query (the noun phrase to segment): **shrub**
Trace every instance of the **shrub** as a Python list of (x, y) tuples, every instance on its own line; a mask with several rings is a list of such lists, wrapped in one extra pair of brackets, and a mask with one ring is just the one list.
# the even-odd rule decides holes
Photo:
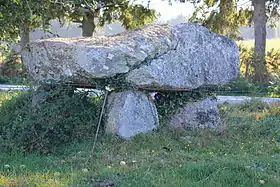
[[(255, 62), (256, 61), (254, 55), (254, 48), (248, 48), (241, 45), (239, 45), (240, 55), (240, 72), (242, 76), (249, 78), (249, 77), (253, 77), (255, 73), (254, 66), (256, 65)], [(271, 50), (266, 53), (266, 65), (268, 72), (268, 76), (272, 77), (280, 73), (280, 50), (271, 49)]]
[(280, 97), (280, 76), (276, 76), (274, 80), (270, 82), (269, 91), (269, 93), (271, 97)]
[[(54, 150), (59, 145), (67, 143), (76, 140), (80, 140), (84, 138), (92, 136), (99, 116), (100, 103), (102, 102), (102, 97), (88, 97), (86, 92), (72, 92), (72, 89), (64, 88), (59, 87), (46, 92), (40, 92), (44, 96), (40, 99), (43, 101), (39, 106), (34, 106), (34, 96), (32, 104), (32, 92), (24, 92), (17, 94), (13, 94), (8, 100), (0, 102), (0, 148), (9, 151), (13, 150), (28, 151), (38, 150), (45, 153)], [(6, 93), (6, 96), (12, 95)], [(36, 93), (38, 97), (40, 94)]]
[(240, 92), (240, 93), (247, 92), (252, 92), (257, 90), (257, 89), (256, 85), (249, 79), (240, 77), (235, 79), (234, 79), (227, 84), (223, 86), (220, 87), (220, 90), (223, 91), (233, 91), (237, 93)]
[(246, 96), (244, 95), (253, 96), (264, 96), (269, 95), (268, 93), (268, 89), (269, 83), (257, 83), (252, 81), (251, 79), (242, 77), (239, 77), (232, 80), (228, 83), (224, 85), (220, 86), (207, 86), (202, 88), (203, 93), (204, 92), (211, 91), (220, 95), (239, 95)]
[(212, 95), (212, 93), (210, 92), (205, 92), (207, 93), (202, 92), (199, 90), (193, 90), (195, 91), (190, 91), (186, 92), (182, 91), (183, 92), (167, 92), (169, 91), (163, 92), (158, 92), (155, 96), (155, 104), (157, 108), (157, 110), (161, 123), (163, 124), (175, 113), (182, 107), (184, 107), (187, 102), (191, 102), (199, 100)]

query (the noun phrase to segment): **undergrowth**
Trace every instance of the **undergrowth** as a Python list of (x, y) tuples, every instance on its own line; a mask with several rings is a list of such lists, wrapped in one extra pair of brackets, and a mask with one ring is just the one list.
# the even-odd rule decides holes
[(211, 96), (212, 94), (208, 92), (201, 92), (198, 90), (193, 90), (195, 91), (183, 92), (171, 92), (160, 92), (156, 93), (154, 102), (157, 108), (158, 116), (159, 114), (160, 123), (162, 124), (166, 123), (173, 114), (177, 112), (179, 108), (184, 106), (189, 102), (194, 102), (198, 100), (200, 100), (208, 96)]
[(27, 152), (36, 150), (45, 153), (53, 151), (58, 145), (68, 143), (68, 142), (80, 140), (86, 137), (92, 137), (98, 120), (99, 114), (100, 104), (102, 101), (102, 96), (98, 97), (88, 97), (86, 92), (76, 92), (72, 89), (63, 87), (61, 88), (53, 89), (46, 92), (38, 90), (34, 96), (34, 92), (22, 92), (0, 93), (0, 144), (1, 150), (7, 150), (12, 151), (17, 150)]

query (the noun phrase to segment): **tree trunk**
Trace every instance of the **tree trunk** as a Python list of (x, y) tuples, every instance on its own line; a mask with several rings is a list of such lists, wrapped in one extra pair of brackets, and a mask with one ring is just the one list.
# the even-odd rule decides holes
[(232, 31), (232, 23), (234, 15), (236, 11), (235, 2), (236, 4), (235, 0), (220, 0), (220, 7), (219, 5), (220, 13), (220, 18), (221, 32), (220, 34), (227, 36), (229, 36)]
[(90, 12), (86, 12), (82, 22), (82, 36), (85, 37), (92, 37), (93, 35), (94, 30), (95, 32), (94, 16), (94, 14)]
[(26, 23), (25, 25), (23, 25), (21, 29), (21, 33), (20, 37), (21, 37), (20, 41), (20, 45), (21, 51), (23, 50), (30, 41), (30, 30), (27, 25)]
[(265, 4), (265, 0), (251, 0), (253, 1), (254, 11), (253, 20), (254, 18), (254, 25), (255, 45), (254, 54), (255, 58), (254, 65), (255, 70), (254, 77), (255, 80), (260, 82), (264, 82), (266, 78), (267, 72), (266, 64), (265, 60), (266, 42), (266, 17)]
[(249, 71), (250, 61), (248, 60), (249, 61), (245, 61), (244, 65), (245, 63), (245, 70), (244, 75), (245, 73), (245, 78), (248, 78), (249, 76)]
[(26, 48), (27, 44), (30, 43), (30, 32), (29, 23), (28, 25), (27, 23), (23, 25), (21, 29), (20, 38), (20, 46), (19, 48), (20, 50), (18, 54), (20, 54), (20, 56), (17, 55), (18, 60), (21, 62), (21, 72), (24, 73), (25, 73), (24, 68), (24, 64), (25, 62), (23, 56), (21, 55), (22, 51)]

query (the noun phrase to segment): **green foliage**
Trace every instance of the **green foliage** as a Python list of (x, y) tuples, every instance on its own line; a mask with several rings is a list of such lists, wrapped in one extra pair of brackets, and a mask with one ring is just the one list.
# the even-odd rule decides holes
[(25, 84), (27, 83), (27, 79), (25, 77), (19, 76), (14, 77), (6, 76), (0, 76), (0, 84), (7, 84), (14, 85)]
[(280, 97), (280, 77), (278, 76), (276, 76), (274, 80), (270, 82), (269, 91), (270, 96), (273, 97)]
[(208, 92), (200, 92), (200, 90), (193, 90), (195, 91), (183, 92), (158, 92), (155, 96), (155, 106), (156, 104), (158, 114), (161, 121), (161, 124), (164, 124), (172, 115), (173, 114), (177, 112), (179, 108), (184, 107), (187, 102), (193, 102), (203, 98), (212, 94)]
[(195, 11), (190, 19), (190, 21), (199, 23), (214, 32), (223, 35), (230, 37), (234, 39), (242, 39), (238, 36), (239, 32), (239, 27), (242, 26), (247, 25), (251, 22), (252, 18), (252, 11), (248, 9), (241, 9), (237, 11), (235, 1), (231, 0), (216, 1), (210, 0), (201, 0), (203, 1), (194, 2), (195, 7)]
[(251, 79), (242, 77), (239, 77), (232, 80), (228, 83), (224, 85), (210, 86), (205, 86), (200, 89), (203, 92), (212, 92), (218, 95), (243, 96), (269, 96), (269, 93), (268, 89), (269, 83), (257, 83), (252, 81)]
[(266, 57), (267, 68), (268, 68), (270, 74), (275, 75), (273, 76), (277, 75), (280, 75), (280, 49), (276, 50), (277, 49), (271, 49), (271, 50), (267, 52)]
[(15, 54), (16, 53), (12, 50), (11, 49), (11, 45), (10, 45), (7, 43), (3, 43), (1, 44), (0, 45), (0, 84), (7, 83), (23, 83), (27, 76), (26, 71), (21, 61), (21, 59), (19, 55)]
[(268, 104), (258, 100), (253, 100), (255, 99), (248, 101), (247, 101), (243, 104), (242, 105), (238, 105), (237, 108), (241, 110), (239, 111), (250, 112), (264, 112), (267, 108), (268, 110), (269, 106)]
[[(239, 26), (247, 26), (253, 23), (253, 12), (249, 5), (247, 8), (241, 7), (237, 7), (237, 3), (241, 1), (237, 0), (223, 0), (219, 1), (211, 0), (190, 0), (195, 6), (195, 10), (190, 20), (190, 21), (199, 23), (216, 33), (240, 40), (239, 33)], [(279, 0), (270, 0), (266, 2), (266, 11), (268, 20), (267, 21), (271, 26), (275, 26), (275, 24), (279, 19)], [(244, 3), (242, 0), (241, 4), (244, 5)]]
[(7, 61), (7, 57), (10, 56), (11, 52), (10, 47), (7, 43), (0, 43), (0, 63), (3, 63), (6, 59)]
[(267, 88), (269, 84), (262, 84), (253, 82), (251, 79), (239, 77), (239, 78), (234, 79), (227, 84), (220, 87), (220, 90), (230, 93), (231, 91), (233, 94), (257, 96), (258, 95), (266, 95), (268, 92), (268, 88)]
[(246, 78), (239, 77), (234, 79), (227, 84), (220, 87), (222, 89), (219, 89), (227, 92), (234, 91), (240, 91), (240, 93), (244, 92), (248, 92), (253, 91), (251, 92), (257, 91), (258, 88), (257, 87), (250, 79), (246, 79)]
[(142, 5), (132, 4), (128, 0), (106, 1), (108, 0), (98, 1), (87, 0), (81, 1), (77, 0), (73, 1), (63, 0), (54, 1), (48, 0), (16, 0), (18, 1), (10, 0), (6, 0), (3, 4), (0, 5), (0, 41), (17, 41), (22, 27), (26, 27), (30, 30), (41, 27), (45, 30), (48, 30), (52, 19), (58, 18), (62, 25), (67, 21), (81, 22), (85, 17), (85, 13), (91, 13), (94, 17), (98, 18), (98, 26), (104, 26), (105, 23), (110, 23), (113, 21), (118, 20), (128, 29), (129, 29), (152, 22), (156, 17), (155, 11), (147, 8)]
[(1, 124), (0, 129), (0, 144), (1, 150), (10, 150), (29, 151), (38, 150), (42, 152), (48, 152), (53, 150), (59, 145), (82, 139), (86, 137), (92, 136), (99, 116), (100, 104), (102, 101), (102, 97), (87, 97), (86, 93), (74, 92), (74, 90), (59, 86), (59, 87), (51, 89), (47, 91), (39, 90), (35, 93), (28, 92), (26, 93), (20, 93), (10, 96), (11, 94), (1, 93), (0, 107), (1, 108), (0, 113)]
[(126, 78), (126, 74), (119, 74), (109, 78), (92, 79), (90, 83), (93, 85), (95, 85), (96, 89), (102, 90), (109, 89), (113, 90), (117, 92), (124, 91), (122, 90), (127, 90), (132, 89), (130, 90), (136, 89), (134, 85), (127, 83)]
[(1, 11), (0, 12), (0, 41), (6, 41), (8, 42), (13, 41), (17, 41), (21, 31), (21, 28), (25, 27), (31, 30), (37, 28), (41, 26), (45, 29), (48, 29), (50, 20), (55, 18), (63, 13), (61, 10), (60, 2), (58, 1), (42, 0), (44, 1), (38, 0), (16, 0), (18, 1), (10, 0), (5, 0), (0, 6)]
[(156, 15), (155, 10), (150, 9), (145, 7), (145, 6), (138, 4), (131, 4), (129, 1), (125, 0), (119, 0), (118, 4), (119, 6), (114, 5), (113, 7), (110, 2), (109, 5), (106, 5), (107, 2), (105, 1), (103, 6), (107, 8), (104, 8), (104, 12), (98, 17), (99, 19), (98, 25), (103, 27), (105, 23), (110, 23), (117, 20), (121, 22), (122, 26), (129, 30), (152, 22), (156, 19)]
[[(257, 64), (257, 60), (254, 54), (254, 48), (248, 48), (242, 45), (239, 45), (240, 53), (240, 69), (241, 75), (245, 77), (250, 78), (254, 77), (255, 73), (256, 66)], [(271, 77), (279, 75), (280, 71), (280, 51), (272, 48), (270, 51), (267, 51), (266, 56), (266, 66), (268, 70), (268, 74), (267, 76)]]

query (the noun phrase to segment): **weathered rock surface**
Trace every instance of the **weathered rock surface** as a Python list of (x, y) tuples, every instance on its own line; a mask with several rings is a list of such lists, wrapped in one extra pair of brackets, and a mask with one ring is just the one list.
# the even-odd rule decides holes
[(107, 107), (107, 114), (105, 124), (106, 122), (106, 132), (116, 134), (124, 139), (128, 139), (133, 137), (140, 133), (148, 132), (156, 128), (159, 124), (157, 112), (156, 108), (153, 102), (149, 99), (147, 95), (141, 92), (135, 91), (126, 91), (124, 92), (113, 93), (109, 95), (107, 104), (106, 109)]
[(111, 77), (122, 74), (126, 76), (125, 80), (130, 83), (136, 86), (152, 90), (190, 90), (206, 84), (222, 84), (227, 82), (238, 75), (239, 51), (235, 42), (225, 37), (218, 35), (199, 25), (194, 23), (183, 23), (174, 26), (164, 25), (150, 25), (138, 28), (132, 31), (113, 36), (107, 37), (77, 38), (55, 38), (36, 41), (30, 44), (29, 48), (23, 55), (25, 64), (31, 77), (37, 80), (44, 81), (49, 79), (58, 80), (65, 80), (77, 83), (90, 81), (88, 79)]
[(117, 74), (126, 73), (134, 67), (139, 65), (147, 59), (152, 59), (176, 47), (176, 41), (169, 26), (165, 25), (150, 25), (128, 32), (117, 35), (106, 37), (105, 36), (88, 38), (55, 38), (40, 40), (33, 42), (29, 45), (30, 50), (25, 52), (24, 55), (25, 62), (30, 74), (36, 79), (39, 80), (51, 79), (58, 80), (65, 78), (73, 79), (90, 78), (96, 78), (111, 77)]
[(155, 58), (145, 65), (144, 65), (137, 69), (132, 70), (128, 75), (127, 80), (132, 82), (140, 87), (150, 89), (158, 88), (160, 90), (189, 90), (197, 88), (203, 85), (214, 85), (226, 83), (238, 75), (239, 71), (238, 67), (239, 61), (239, 51), (237, 45), (231, 40), (227, 38), (211, 32), (207, 29), (196, 24), (179, 24), (172, 28), (172, 33), (177, 42), (177, 46), (172, 50), (167, 51), (166, 53)]
[(190, 102), (188, 103), (182, 108), (173, 116), (172, 117), (170, 121), (170, 126), (176, 128), (183, 128), (187, 130), (190, 129), (200, 128), (213, 127), (221, 127), (222, 123), (220, 118), (218, 106), (217, 101), (215, 98), (209, 97), (202, 100), (194, 102)]

